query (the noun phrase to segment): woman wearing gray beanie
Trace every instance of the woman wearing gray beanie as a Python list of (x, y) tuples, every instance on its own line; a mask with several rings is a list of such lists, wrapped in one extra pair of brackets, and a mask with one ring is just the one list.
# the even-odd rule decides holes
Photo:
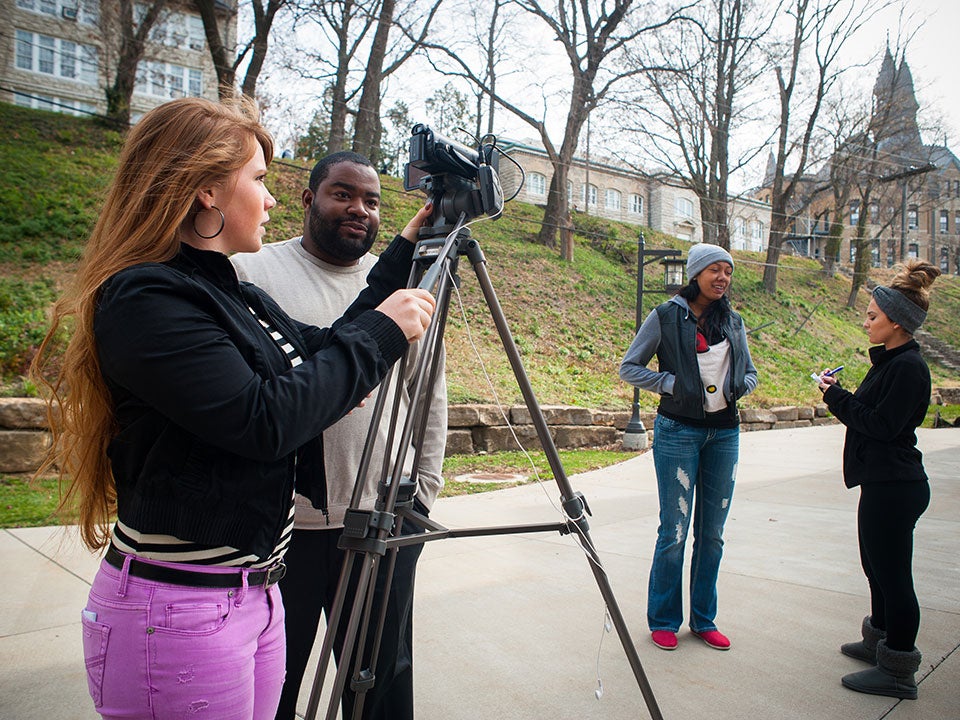
[(842, 677), (842, 685), (859, 692), (901, 698), (917, 698), (915, 675), (922, 657), (915, 645), (921, 613), (913, 586), (912, 571), (913, 530), (929, 503), (930, 491), (915, 431), (924, 420), (931, 392), (930, 373), (913, 335), (925, 319), (929, 304), (929, 287), (941, 271), (927, 261), (911, 260), (901, 267), (889, 287), (875, 287), (863, 325), (873, 346), (870, 350), (871, 367), (854, 394), (840, 387), (835, 377), (821, 375), (819, 385), (829, 410), (847, 427), (843, 456), (844, 482), (848, 488), (859, 486), (858, 532), (861, 561), (870, 588), (871, 612), (862, 622), (862, 640), (841, 645), (841, 653), (874, 666)]
[[(678, 647), (677, 633), (683, 621), (682, 577), (685, 541), (693, 519), (694, 539), (690, 576), (690, 630), (713, 649), (729, 650), (730, 640), (717, 629), (717, 580), (723, 547), (723, 530), (734, 488), (739, 451), (739, 417), (736, 402), (757, 387), (757, 373), (751, 359), (742, 318), (731, 308), (726, 295), (732, 280), (734, 262), (728, 251), (716, 245), (701, 243), (690, 247), (686, 270), (691, 282), (672, 298), (653, 310), (645, 320), (622, 361), (619, 377), (637, 387), (660, 394), (660, 401), (654, 425), (653, 451), (660, 505), (660, 522), (648, 587), (647, 618), (653, 643), (667, 651)], [(646, 367), (655, 354), (659, 362), (657, 371)]]

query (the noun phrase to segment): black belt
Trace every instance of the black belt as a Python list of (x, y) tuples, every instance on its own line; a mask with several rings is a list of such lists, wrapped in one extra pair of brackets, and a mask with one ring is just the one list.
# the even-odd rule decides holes
[[(243, 586), (243, 571), (225, 573), (208, 573), (177, 568), (173, 568), (157, 565), (142, 561), (134, 556), (129, 564), (129, 574), (135, 577), (171, 584), (192, 587), (217, 588), (238, 588)], [(285, 575), (286, 567), (282, 561), (265, 570), (248, 571), (246, 575), (246, 584), (250, 587), (268, 587), (276, 583)], [(122, 570), (126, 556), (110, 544), (104, 559), (115, 568)]]

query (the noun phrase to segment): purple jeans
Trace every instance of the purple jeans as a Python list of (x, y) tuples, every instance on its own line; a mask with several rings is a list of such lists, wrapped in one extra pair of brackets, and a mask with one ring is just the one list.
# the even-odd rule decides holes
[[(284, 612), (278, 587), (241, 587), (233, 589), (196, 588), (167, 584), (128, 575), (128, 562), (121, 571), (104, 561), (95, 577), (82, 618), (83, 644), (90, 693), (98, 712), (107, 720), (116, 718), (160, 720), (190, 718), (209, 720), (273, 720), (284, 677), (285, 651)], [(192, 571), (222, 572), (228, 569), (189, 566)], [(178, 564), (160, 562), (156, 565), (184, 568)]]

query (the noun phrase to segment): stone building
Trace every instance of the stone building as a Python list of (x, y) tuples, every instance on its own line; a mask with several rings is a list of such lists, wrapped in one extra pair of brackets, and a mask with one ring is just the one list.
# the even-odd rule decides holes
[[(867, 213), (866, 228), (871, 241), (872, 266), (890, 267), (902, 258), (919, 257), (938, 265), (943, 272), (960, 273), (960, 162), (950, 148), (943, 144), (924, 144), (917, 120), (918, 105), (911, 72), (905, 59), (896, 64), (888, 47), (874, 86), (872, 119), (866, 130), (847, 139), (842, 148), (816, 173), (804, 178), (793, 206), (790, 232), (785, 245), (796, 254), (822, 259), (826, 250), (831, 221), (839, 214), (843, 223), (843, 238), (837, 260), (843, 264), (852, 264), (855, 258), (854, 240), (861, 211)], [(833, 190), (841, 174), (836, 170), (844, 161), (848, 166), (849, 192), (843, 207), (837, 208)], [(772, 157), (763, 185), (755, 194), (756, 198), (769, 202), (772, 182)], [(864, 203), (864, 188), (869, 188), (868, 201)]]
[[(116, 25), (119, 12), (119, 0), (0, 0), (0, 11), (7, 20), (9, 30), (0, 37), (0, 100), (28, 107), (78, 114), (103, 114), (106, 110), (106, 88), (112, 84), (120, 38)], [(187, 96), (217, 97), (217, 78), (207, 46), (203, 23), (192, 3), (172, 1), (150, 33), (144, 57), (138, 66), (137, 81), (131, 104), (131, 118), (134, 122), (147, 110), (172, 98)], [(236, 43), (236, 10), (233, 0), (220, 0), (217, 4), (226, 30), (228, 48)], [(135, 17), (145, 9), (141, 3), (134, 3)]]
[[(610, 220), (645, 226), (693, 243), (703, 241), (703, 228), (698, 197), (692, 190), (678, 184), (639, 173), (631, 168), (613, 163), (575, 157), (568, 173), (567, 196), (570, 209)], [(768, 235), (769, 204), (751, 197), (738, 197), (730, 199), (728, 210), (732, 249), (762, 250), (766, 248)], [(524, 184), (516, 199), (533, 204), (545, 205), (553, 173), (552, 165), (544, 149), (532, 143), (522, 143), (501, 139), (499, 144), (524, 170)], [(500, 162), (500, 172), (505, 188), (517, 182), (516, 171), (510, 162)]]

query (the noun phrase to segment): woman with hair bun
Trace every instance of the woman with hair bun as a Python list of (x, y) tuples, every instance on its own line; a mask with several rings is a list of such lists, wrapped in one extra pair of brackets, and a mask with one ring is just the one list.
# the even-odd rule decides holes
[(871, 612), (862, 622), (862, 640), (841, 645), (841, 653), (875, 666), (843, 677), (842, 684), (855, 691), (900, 698), (917, 698), (915, 675), (922, 657), (915, 645), (921, 616), (912, 578), (913, 531), (918, 520), (929, 504), (930, 491), (915, 431), (924, 420), (931, 392), (930, 373), (913, 335), (925, 319), (929, 305), (929, 287), (941, 271), (926, 261), (912, 260), (900, 267), (889, 287), (877, 286), (873, 291), (863, 326), (872, 345), (869, 352), (872, 366), (854, 393), (841, 388), (836, 378), (822, 373), (819, 385), (829, 410), (847, 427), (843, 456), (844, 485), (859, 488), (858, 532), (861, 561), (870, 588)]

